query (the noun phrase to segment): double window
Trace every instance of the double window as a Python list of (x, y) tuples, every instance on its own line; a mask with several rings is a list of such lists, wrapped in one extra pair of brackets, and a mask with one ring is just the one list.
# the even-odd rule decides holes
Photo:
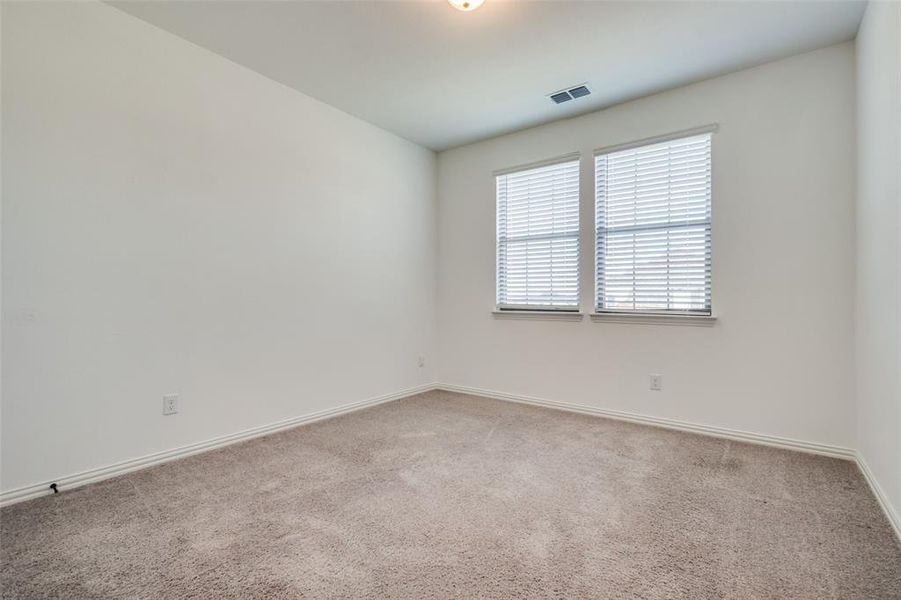
[[(707, 132), (605, 150), (595, 154), (595, 312), (606, 313), (711, 315), (711, 132)], [(497, 304), (499, 309), (579, 310), (579, 159), (572, 158), (550, 164), (497, 174)]]

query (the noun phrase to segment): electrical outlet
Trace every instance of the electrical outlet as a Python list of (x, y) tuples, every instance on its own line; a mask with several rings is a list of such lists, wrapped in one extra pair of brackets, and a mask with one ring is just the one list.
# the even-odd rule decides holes
[(662, 375), (656, 374), (650, 374), (650, 382), (649, 389), (653, 391), (662, 391)]
[(420, 355), (418, 358), (418, 367), (422, 368), (426, 366), (425, 365), (426, 360), (424, 356)]
[(167, 394), (163, 396), (163, 415), (169, 415), (176, 414), (178, 411), (179, 394)]

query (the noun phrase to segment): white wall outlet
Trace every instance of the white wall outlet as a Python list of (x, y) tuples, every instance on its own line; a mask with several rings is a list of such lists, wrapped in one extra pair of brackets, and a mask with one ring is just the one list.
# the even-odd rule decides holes
[(167, 394), (163, 396), (163, 415), (170, 415), (178, 413), (179, 394)]
[(425, 367), (426, 360), (424, 356), (420, 355), (418, 358), (418, 367), (422, 368)]
[(653, 391), (662, 391), (662, 375), (658, 374), (651, 374), (650, 377), (649, 389)]

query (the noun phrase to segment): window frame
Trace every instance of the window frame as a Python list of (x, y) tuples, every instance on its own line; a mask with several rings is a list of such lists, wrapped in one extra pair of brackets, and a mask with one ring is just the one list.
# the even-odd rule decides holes
[[(582, 270), (582, 152), (572, 152), (543, 160), (501, 169), (492, 172), (495, 197), (495, 290), (494, 315), (547, 315), (565, 317), (575, 315), (581, 316)], [(526, 304), (501, 304), (501, 265), (500, 208), (498, 192), (498, 178), (504, 176), (540, 168), (564, 164), (576, 162), (578, 178), (576, 208), (577, 220), (576, 235), (576, 304), (572, 306), (565, 306)], [(572, 236), (560, 234), (560, 238)]]
[[(713, 240), (713, 163), (714, 135), (719, 129), (718, 123), (711, 124), (620, 144), (595, 149), (592, 155), (592, 167), (594, 194), (594, 224), (594, 262), (593, 266), (594, 276), (593, 307), (592, 318), (597, 321), (638, 322), (646, 320), (650, 322), (664, 322), (668, 320), (675, 322), (703, 321), (712, 322), (716, 320), (714, 313)], [(599, 223), (598, 157), (622, 151), (630, 150), (702, 135), (710, 135), (710, 151), (709, 166), (710, 172), (709, 219), (694, 225), (703, 224), (708, 228), (708, 246), (709, 254), (706, 267), (709, 273), (709, 303), (706, 310), (626, 309), (601, 308), (600, 287), (601, 266), (599, 256), (601, 230)], [(647, 231), (656, 230), (662, 231), (688, 226), (680, 223), (634, 228)]]

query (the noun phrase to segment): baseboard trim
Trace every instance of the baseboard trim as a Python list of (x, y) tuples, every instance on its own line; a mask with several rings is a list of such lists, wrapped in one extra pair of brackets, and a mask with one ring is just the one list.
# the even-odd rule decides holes
[(857, 452), (849, 448), (757, 433), (646, 415), (624, 411), (613, 410), (522, 395), (450, 384), (440, 383), (438, 389), (507, 401), (608, 418), (728, 439), (811, 453), (854, 461), (857, 457)]
[(331, 418), (436, 389), (596, 416), (739, 441), (828, 456), (855, 461), (890, 523), (897, 537), (901, 541), (901, 518), (882, 489), (861, 453), (848, 448), (683, 421), (595, 407), (485, 389), (442, 383), (431, 383), (311, 413), (173, 449), (57, 478), (47, 482), (22, 487), (0, 493), (0, 507), (51, 494), (49, 487), (51, 482), (56, 482), (60, 490), (64, 491), (163, 463), (303, 425)]
[(436, 384), (430, 383), (344, 405), (291, 418), (169, 450), (159, 452), (101, 467), (59, 477), (43, 483), (25, 486), (0, 493), (0, 507), (51, 494), (50, 483), (55, 482), (61, 492), (128, 473), (134, 471), (269, 434), (307, 424), (331, 418), (436, 389)]
[(827, 456), (854, 461), (870, 487), (898, 539), (901, 540), (901, 518), (882, 489), (863, 456), (859, 451), (843, 447), (762, 434), (645, 415), (623, 411), (618, 411), (515, 394), (511, 394), (478, 388), (441, 383), (436, 389), (479, 396), (506, 401), (543, 407), (677, 430), (744, 442), (757, 444)]
[(862, 454), (858, 451), (856, 454), (856, 459), (857, 465), (872, 491), (893, 529), (898, 540), (901, 541), (901, 518), (891, 503), (888, 497), (882, 489)]

